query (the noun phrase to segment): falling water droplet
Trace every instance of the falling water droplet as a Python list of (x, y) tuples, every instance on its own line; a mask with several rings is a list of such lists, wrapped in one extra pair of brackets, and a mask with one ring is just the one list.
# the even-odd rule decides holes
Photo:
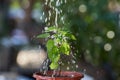
[(47, 25), (50, 26), (50, 22), (49, 21)]
[(62, 2), (60, 2), (62, 5), (63, 1), (64, 0), (59, 0)]
[(47, 20), (49, 19), (45, 18), (45, 22), (47, 22)]
[(72, 63), (75, 64), (77, 62), (74, 60), (72, 60)]
[(63, 63), (60, 65), (64, 66), (66, 64)]
[(70, 64), (69, 60), (67, 63)]
[(55, 0), (50, 0), (50, 2), (53, 2)]
[(56, 11), (55, 16), (55, 26), (58, 26), (58, 21), (57, 23), (58, 17), (58, 9), (55, 9), (55, 13)]
[(59, 0), (56, 1), (56, 6), (60, 6), (60, 4)]
[(67, 0), (64, 0), (65, 3), (67, 3)]
[(47, 59), (43, 61), (42, 66), (40, 68), (40, 72), (43, 72), (44, 75), (48, 73), (46, 73), (49, 69), (49, 67), (50, 61), (47, 57)]
[(44, 18), (41, 16), (40, 19), (41, 20)]
[(49, 17), (51, 17), (51, 11), (48, 11)]
[(74, 77), (73, 73), (71, 76), (72, 77)]
[(78, 68), (78, 65), (76, 65), (76, 68)]
[(42, 12), (43, 16), (45, 15), (44, 11), (43, 14)]
[(85, 70), (84, 68), (83, 73), (86, 73), (86, 69)]
[(48, 4), (48, 0), (46, 0), (45, 3), (46, 6)]
[(67, 67), (67, 70), (70, 70), (70, 67)]

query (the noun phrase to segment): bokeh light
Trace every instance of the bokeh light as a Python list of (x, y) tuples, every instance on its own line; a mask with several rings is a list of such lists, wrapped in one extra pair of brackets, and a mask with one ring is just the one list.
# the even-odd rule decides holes
[(115, 35), (114, 31), (109, 31), (107, 32), (107, 36), (109, 39), (113, 39), (115, 36)]
[(47, 53), (46, 55), (45, 51), (42, 50), (38, 50), (34, 49), (36, 50), (33, 49), (31, 50), (22, 50), (18, 53), (17, 60), (18, 65), (23, 68), (39, 68), (43, 62), (47, 57)]
[(79, 10), (81, 13), (85, 13), (87, 10), (87, 6), (83, 4), (79, 6)]
[(112, 48), (111, 44), (107, 43), (104, 45), (104, 50), (106, 51), (110, 51)]

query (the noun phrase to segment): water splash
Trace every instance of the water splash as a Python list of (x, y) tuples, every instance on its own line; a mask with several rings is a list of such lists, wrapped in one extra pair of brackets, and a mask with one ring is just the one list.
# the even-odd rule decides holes
[(55, 15), (55, 26), (58, 27), (58, 9), (55, 9), (56, 14)]
[(62, 22), (63, 20), (63, 25), (64, 23), (63, 17), (61, 20), (61, 17), (59, 16), (64, 15), (61, 13), (63, 13), (62, 9), (60, 7), (61, 5), (67, 3), (67, 0), (45, 0), (44, 4), (46, 8), (46, 5), (48, 9), (46, 13), (47, 17), (47, 19), (45, 19), (45, 23), (47, 23), (47, 26), (51, 26), (55, 25), (57, 28), (59, 24), (57, 24), (61, 21)]
[(48, 74), (46, 72), (50, 69), (49, 64), (50, 66), (50, 60), (47, 58), (43, 63), (41, 67), (40, 68), (40, 72), (44, 74), (44, 75)]
[[(66, 16), (64, 15), (62, 9), (59, 7), (64, 4), (65, 6), (67, 4), (67, 0), (45, 0), (45, 4), (43, 4), (49, 8), (46, 13), (44, 11), (43, 14), (45, 16), (45, 20), (44, 18), (46, 24), (48, 24), (45, 26), (51, 26), (55, 25), (57, 27), (62, 27), (60, 26), (59, 25), (60, 21), (64, 26)], [(72, 70), (75, 69), (73, 70), (78, 69), (79, 66), (77, 65), (75, 64), (77, 64), (76, 60), (76, 56), (75, 58), (76, 54), (73, 55), (72, 53), (72, 57), (73, 59), (67, 61), (65, 60), (66, 61), (64, 65), (64, 63), (61, 63), (61, 66), (67, 66), (66, 69), (69, 70), (72, 68)], [(40, 71), (44, 72), (45, 75), (46, 73), (46, 71), (50, 69), (48, 69), (49, 63), (49, 62), (47, 59), (44, 63), (43, 61), (43, 65)], [(54, 72), (52, 76), (53, 78), (56, 73), (56, 70), (54, 70)], [(73, 66), (68, 66), (71, 65)], [(58, 69), (59, 71), (59, 68)]]

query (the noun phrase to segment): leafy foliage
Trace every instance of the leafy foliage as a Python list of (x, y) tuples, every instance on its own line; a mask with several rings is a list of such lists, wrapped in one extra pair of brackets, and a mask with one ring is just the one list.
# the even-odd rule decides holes
[(70, 53), (70, 51), (71, 49), (69, 40), (76, 40), (76, 39), (73, 34), (72, 34), (68, 31), (67, 31), (62, 28), (53, 26), (54, 27), (46, 27), (44, 32), (46, 32), (37, 36), (39, 38), (46, 38), (47, 40), (46, 46), (47, 48), (48, 56), (51, 61), (52, 62), (50, 66), (52, 70), (53, 69), (57, 69), (59, 65), (59, 63), (58, 63), (60, 59), (61, 55), (62, 54), (69, 55)]

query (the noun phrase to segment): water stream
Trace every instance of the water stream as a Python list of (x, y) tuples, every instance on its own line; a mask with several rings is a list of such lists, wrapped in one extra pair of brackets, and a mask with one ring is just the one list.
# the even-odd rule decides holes
[(40, 72), (44, 74), (42, 75), (47, 75), (47, 71), (50, 70), (49, 64), (50, 66), (50, 60), (47, 58), (42, 64), (42, 66), (40, 68)]
[[(64, 15), (62, 9), (59, 7), (64, 4), (64, 6), (67, 2), (67, 0), (45, 0), (44, 5), (50, 8), (47, 12), (42, 12), (44, 13), (42, 14), (46, 16), (44, 17), (46, 17), (44, 21), (47, 25), (48, 26), (52, 26), (50, 25), (54, 26), (53, 25), (57, 27), (58, 27), (60, 22), (62, 22), (63, 26), (65, 24), (64, 19)], [(61, 66), (66, 66), (66, 69), (69, 70), (69, 69), (76, 70), (78, 67), (79, 66), (75, 64), (77, 64), (75, 59), (74, 55), (71, 54), (73, 59), (67, 60), (65, 60), (65, 65), (64, 62), (61, 61), (59, 64), (59, 68), (58, 69), (53, 71), (53, 73), (52, 77), (56, 76), (61, 75), (60, 73), (56, 73), (56, 71), (61, 71)], [(41, 72), (45, 75), (48, 74), (46, 72), (50, 69), (49, 64), (50, 66), (50, 61), (51, 60), (47, 59), (43, 62), (42, 68), (41, 66), (40, 71)], [(44, 14), (46, 13), (46, 15)], [(71, 65), (73, 66), (70, 66)]]

